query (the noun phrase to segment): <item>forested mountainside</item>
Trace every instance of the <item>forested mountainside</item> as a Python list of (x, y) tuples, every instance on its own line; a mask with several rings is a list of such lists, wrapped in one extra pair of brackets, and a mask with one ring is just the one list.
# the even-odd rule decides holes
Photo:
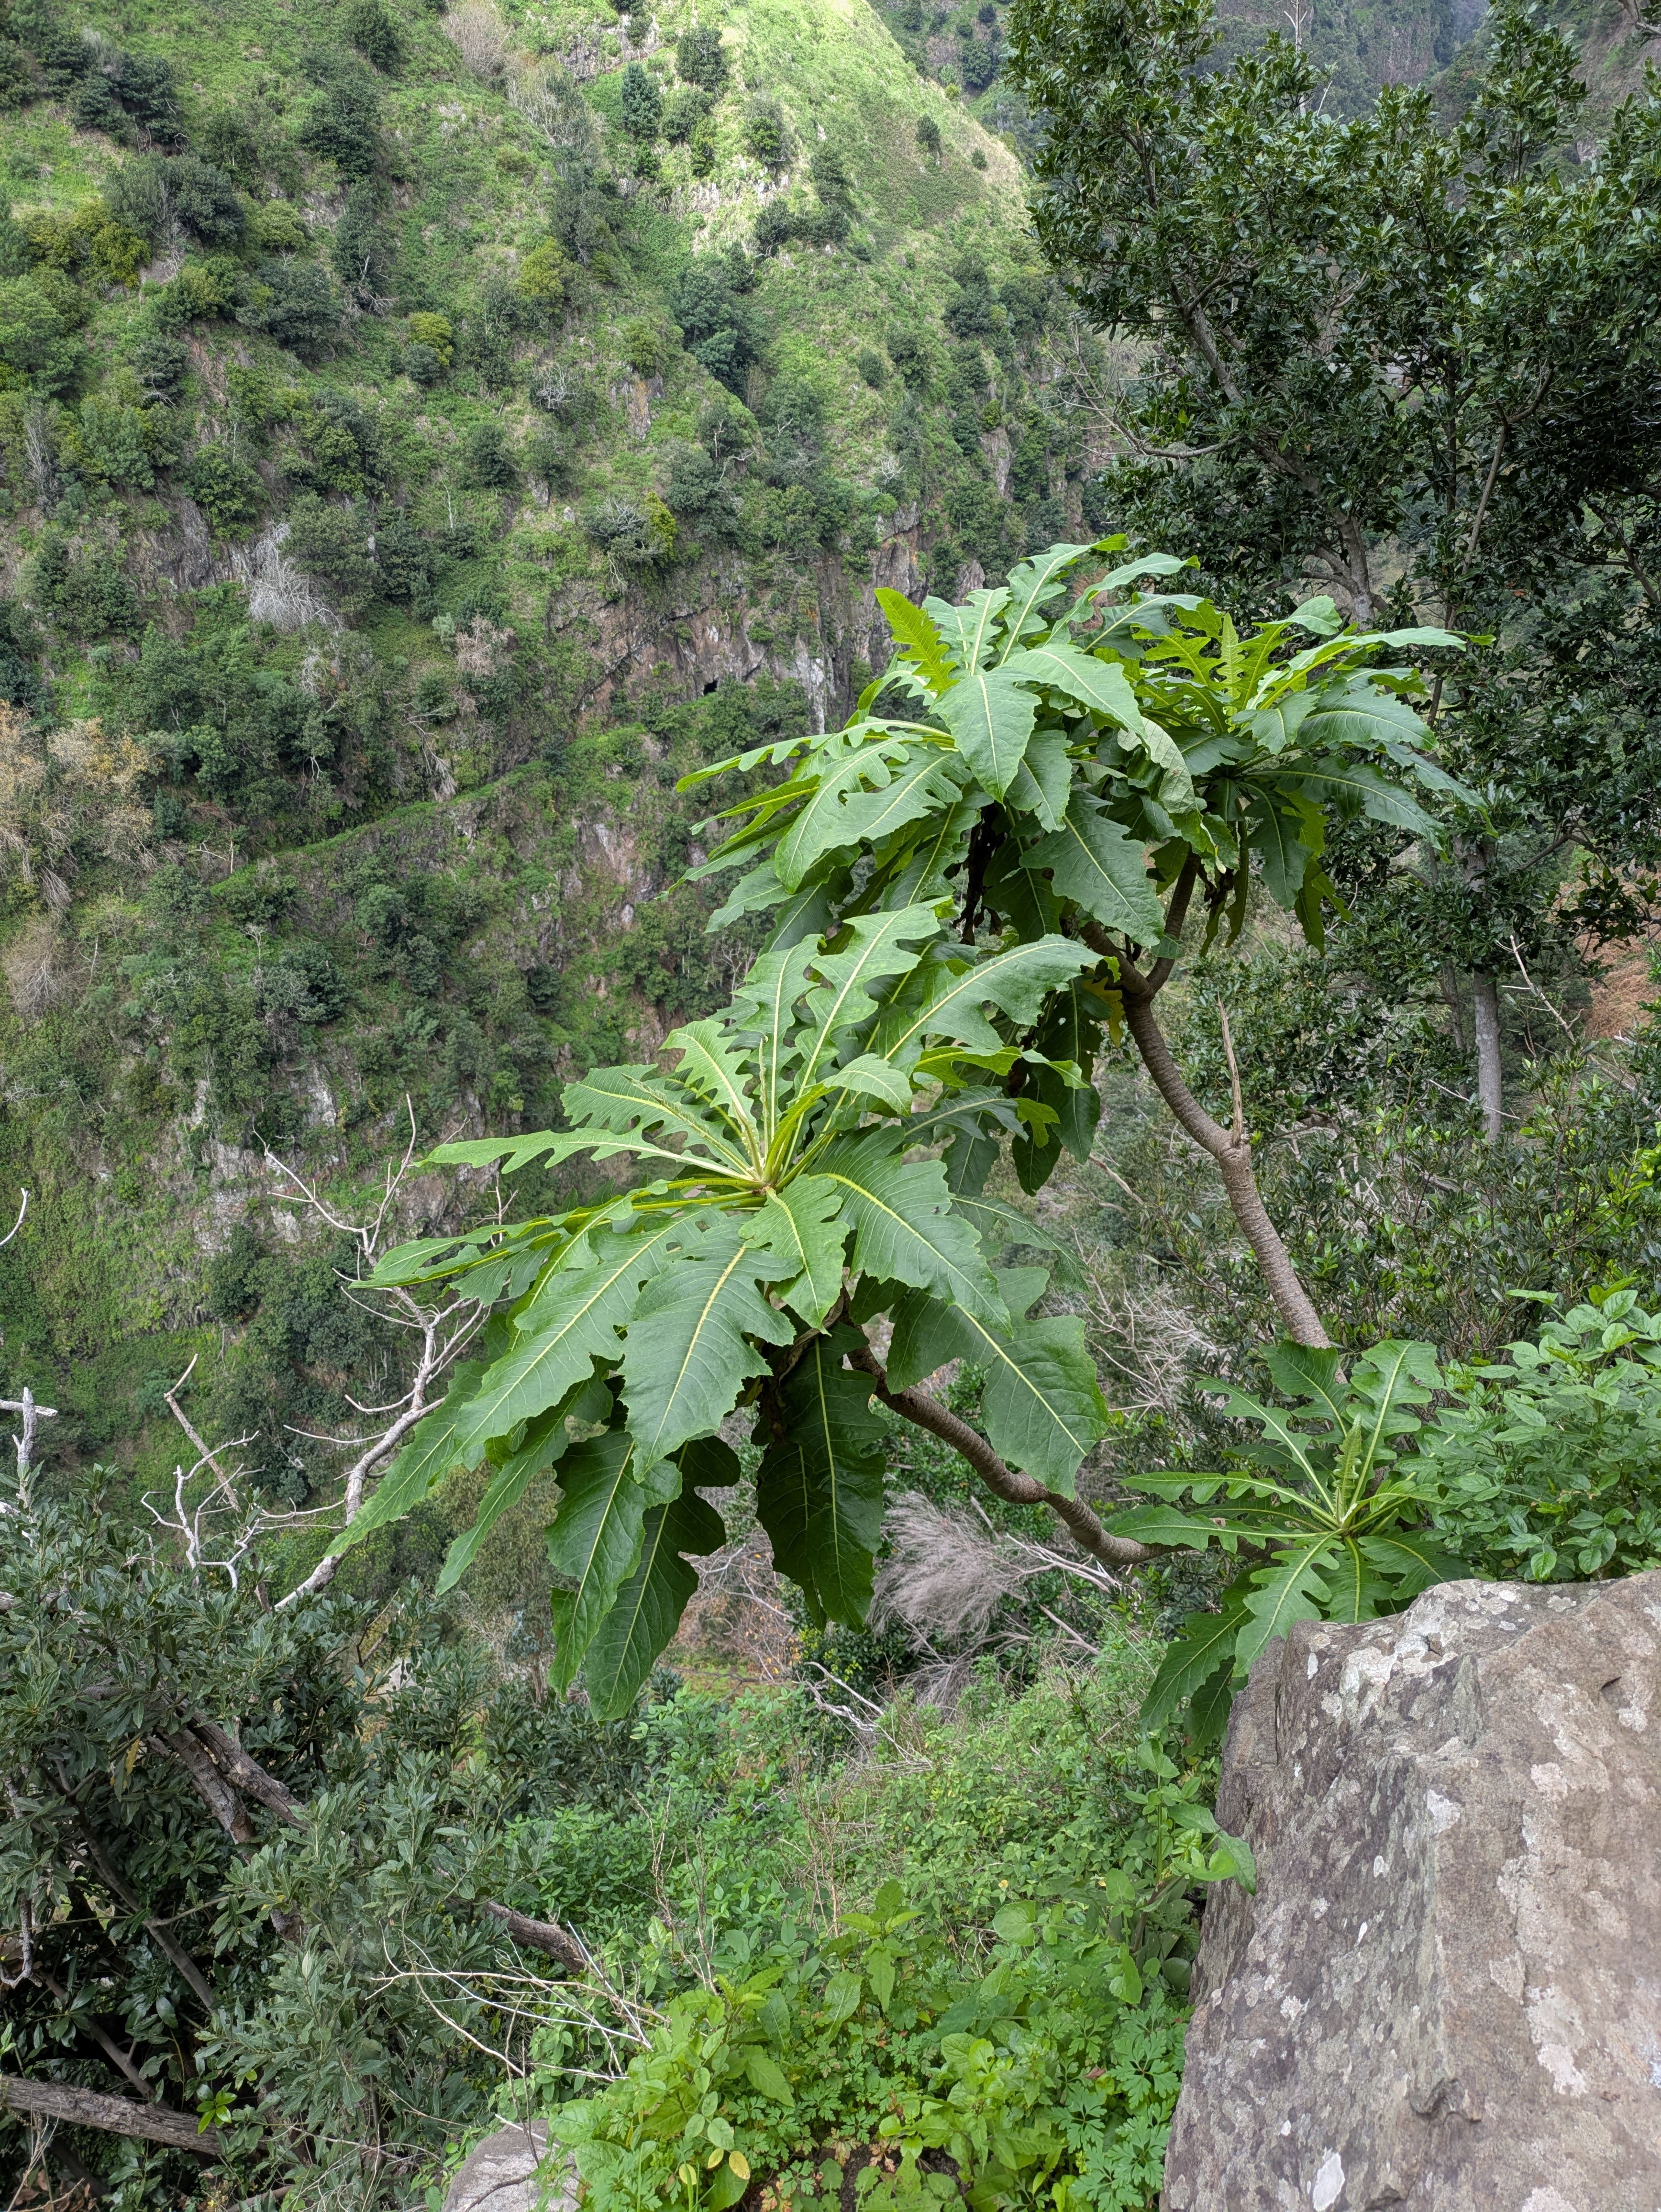
[(1026, 236), (1019, 161), (861, 0), (748, 0), (704, 16), (687, 0), (618, 14), (576, 0), (502, 11), (475, 0), (440, 14), (397, 0), (104, 7), (15, 0), (0, 40), (0, 157), (11, 212), (0, 232), (0, 631), (3, 1121), (0, 1183), (31, 1192), (31, 1232), (0, 1254), (4, 1373), (58, 1404), (57, 1450), (95, 1455), (167, 1419), (160, 1393), (195, 1352), (210, 1421), (263, 1433), (277, 1479), (306, 1487), (288, 1423), (326, 1427), (349, 1361), (329, 1250), (296, 1239), (263, 1152), (349, 1181), (404, 1141), (407, 1098), (422, 1135), (545, 1121), (571, 1068), (647, 1054), (669, 1024), (724, 995), (746, 939), (703, 931), (709, 901), (677, 884), (703, 806), (672, 787), (702, 758), (841, 713), (886, 647), (873, 586), (950, 592), (1080, 526), (1088, 459), (1070, 395), (1078, 341)]
[[(1091, 482), (1090, 349), (1031, 245), (999, 8), (921, 10), (911, 0), (746, 0), (703, 20), (692, 3), (427, 8), (409, 0), (240, 0), (173, 9), (14, 0), (0, 36), (0, 152), (10, 215), (0, 232), (0, 867), (1, 1182), (31, 1192), (30, 1234), (0, 1251), (7, 1386), (50, 1390), (59, 1452), (172, 1449), (161, 1389), (193, 1356), (212, 1419), (262, 1435), (270, 1464), (297, 1494), (307, 1480), (291, 1425), (327, 1427), (349, 1361), (330, 1251), (300, 1234), (265, 1152), (350, 1182), (404, 1139), (407, 1097), (421, 1136), (545, 1122), (572, 1069), (646, 1054), (674, 1021), (722, 998), (751, 940), (703, 927), (712, 900), (680, 881), (705, 804), (672, 787), (698, 762), (843, 711), (887, 647), (873, 587), (960, 593), (1032, 547), (1104, 525)], [(1397, 72), (1453, 86), (1483, 33), (1469, 0), (1449, 5), (1320, 9), (1296, 28), (1328, 57), (1341, 107)], [(1644, 42), (1601, 0), (1585, 49), (1602, 97), (1640, 69)], [(1241, 0), (1236, 35), (1285, 26)]]
[[(1457, 112), (1486, 50), (1487, 0), (1220, 0), (1218, 13), (1226, 28), (1218, 57), (1224, 63), (1273, 32), (1295, 40), (1328, 74), (1326, 111), (1346, 117), (1364, 112), (1385, 83), (1432, 84), (1445, 110)], [(1581, 72), (1591, 93), (1582, 118), (1585, 149), (1597, 142), (1615, 103), (1641, 87), (1646, 62), (1658, 58), (1658, 41), (1642, 28), (1654, 13), (1629, 0), (1556, 0), (1542, 11), (1544, 17), (1573, 36), (1581, 52)]]
[(1243, 50), (1269, 30), (1293, 39), (1330, 74), (1327, 106), (1336, 114), (1354, 114), (1369, 105), (1384, 82), (1418, 83), (1446, 70), (1480, 25), (1486, 11), (1485, 0), (1224, 0), (1218, 12), (1227, 27), (1220, 54), (1226, 58)]

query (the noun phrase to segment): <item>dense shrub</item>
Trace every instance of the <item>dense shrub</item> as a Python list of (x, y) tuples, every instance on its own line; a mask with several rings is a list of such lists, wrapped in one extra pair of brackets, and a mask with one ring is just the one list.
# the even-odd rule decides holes
[(265, 489), (257, 471), (222, 442), (199, 447), (186, 471), (185, 485), (216, 532), (227, 534), (244, 530), (259, 517), (265, 501)]
[(672, 144), (686, 143), (711, 112), (713, 105), (712, 94), (694, 86), (681, 87), (671, 95), (664, 108), (662, 128), (663, 136)]
[(72, 382), (80, 366), (70, 336), (70, 323), (35, 278), (18, 277), (0, 281), (0, 363), (46, 392), (59, 392)]
[(380, 517), (374, 530), (374, 556), (383, 595), (392, 600), (423, 602), (431, 587), (435, 562), (433, 546), (406, 514), (395, 508)]
[(186, 154), (166, 164), (166, 191), (173, 212), (186, 229), (208, 245), (235, 245), (246, 228), (246, 210), (230, 178), (221, 169), (195, 155)]
[(257, 264), (254, 282), (246, 287), (235, 319), (244, 325), (267, 334), (278, 344), (305, 355), (325, 343), (338, 328), (339, 307), (325, 271), (314, 262), (266, 259)]
[(624, 72), (621, 95), (621, 113), (624, 131), (635, 140), (648, 144), (660, 135), (663, 113), (663, 96), (659, 82), (640, 64), (630, 62)]
[(709, 256), (699, 256), (682, 266), (670, 293), (669, 309), (683, 332), (690, 352), (712, 376), (734, 392), (742, 392), (749, 367), (760, 357), (762, 340), (757, 319), (745, 298), (734, 289), (728, 270)]
[(514, 286), (520, 297), (532, 314), (545, 326), (556, 322), (565, 305), (573, 270), (569, 257), (557, 240), (546, 240), (531, 250), (521, 261)]
[(331, 243), (331, 259), (344, 289), (367, 305), (383, 294), (389, 282), (393, 246), (382, 225), (382, 194), (372, 180), (358, 179), (350, 188)]
[(680, 34), (676, 45), (676, 66), (678, 76), (687, 85), (699, 88), (718, 98), (727, 84), (730, 73), (728, 58), (721, 41), (721, 27), (714, 24), (692, 28)]
[(289, 551), (300, 566), (349, 598), (367, 597), (375, 586), (377, 574), (369, 520), (358, 507), (335, 505), (314, 495), (302, 494), (292, 502), (288, 512)]
[(359, 75), (343, 73), (319, 90), (301, 121), (295, 137), (305, 149), (332, 162), (347, 178), (367, 178), (374, 174), (380, 158), (379, 100), (373, 83)]
[(745, 118), (744, 142), (746, 151), (764, 167), (776, 171), (784, 167), (788, 156), (788, 137), (782, 113), (776, 100), (764, 99), (753, 102)]
[(411, 340), (432, 353), (443, 370), (448, 370), (453, 359), (454, 338), (452, 322), (443, 314), (424, 311), (411, 313), (407, 321)]
[(380, 0), (351, 0), (341, 25), (347, 41), (377, 68), (388, 73), (396, 70), (403, 58), (402, 40), (395, 22)]
[(193, 143), (204, 158), (241, 183), (249, 185), (257, 179), (260, 167), (260, 145), (244, 116), (233, 107), (221, 107), (210, 111), (193, 131)]
[(654, 494), (648, 493), (637, 499), (618, 494), (605, 494), (584, 502), (580, 514), (583, 527), (593, 544), (612, 561), (627, 568), (642, 569), (667, 565), (674, 559), (678, 534), (674, 515), (664, 501)]
[(503, 488), (516, 482), (517, 470), (514, 454), (501, 425), (488, 420), (477, 425), (468, 435), (464, 450), (468, 482), (483, 488)]
[(122, 164), (106, 179), (102, 190), (102, 201), (112, 219), (143, 237), (154, 247), (164, 235), (169, 215), (168, 164), (154, 156)]

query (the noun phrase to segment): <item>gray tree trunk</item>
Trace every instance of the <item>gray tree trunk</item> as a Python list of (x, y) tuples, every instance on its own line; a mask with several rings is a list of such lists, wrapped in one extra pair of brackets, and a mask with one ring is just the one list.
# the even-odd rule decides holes
[(1476, 1066), (1477, 1098), (1488, 1140), (1496, 1142), (1503, 1133), (1503, 1091), (1498, 981), (1494, 975), (1478, 972), (1473, 977)]

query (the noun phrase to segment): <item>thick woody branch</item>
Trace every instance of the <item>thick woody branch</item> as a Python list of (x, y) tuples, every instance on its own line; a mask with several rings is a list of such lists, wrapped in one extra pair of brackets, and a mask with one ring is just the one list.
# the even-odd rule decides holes
[(236, 1789), (294, 1826), (304, 1826), (304, 1808), (289, 1790), (255, 1761), (220, 1726), (198, 1716), (192, 1721), (191, 1733), (204, 1745), (214, 1763)]
[(1141, 1543), (1110, 1534), (1088, 1505), (1048, 1489), (1033, 1478), (1010, 1469), (977, 1431), (926, 1393), (916, 1389), (890, 1389), (884, 1364), (868, 1346), (850, 1352), (852, 1364), (873, 1379), (875, 1395), (891, 1410), (958, 1451), (995, 1495), (1013, 1504), (1044, 1504), (1059, 1517), (1082, 1549), (1109, 1565), (1122, 1566), (1141, 1563), (1153, 1555)]
[(216, 2130), (202, 2130), (194, 2117), (154, 2104), (107, 2096), (84, 2088), (0, 2075), (0, 2106), (56, 2119), (71, 2125), (86, 2126), (158, 2143), (218, 2161), (223, 2155)]
[(538, 1920), (492, 1900), (480, 1899), (480, 1910), (500, 1923), (514, 1942), (552, 1958), (574, 1975), (586, 1972), (589, 1961), (581, 1944), (558, 1924)]
[(1080, 932), (1086, 944), (1117, 965), (1126, 1023), (1141, 1058), (1164, 1102), (1180, 1126), (1215, 1163), (1238, 1224), (1250, 1245), (1288, 1336), (1299, 1345), (1327, 1349), (1332, 1342), (1261, 1199), (1252, 1164), (1250, 1136), (1242, 1126), (1226, 1129), (1203, 1109), (1189, 1089), (1153, 1013), (1157, 968), (1144, 976), (1098, 924), (1090, 923)]
[(255, 1832), (238, 1795), (219, 1772), (204, 1744), (186, 1728), (159, 1733), (149, 1740), (155, 1748), (170, 1752), (184, 1769), (211, 1814), (233, 1843), (244, 1846), (255, 1841)]

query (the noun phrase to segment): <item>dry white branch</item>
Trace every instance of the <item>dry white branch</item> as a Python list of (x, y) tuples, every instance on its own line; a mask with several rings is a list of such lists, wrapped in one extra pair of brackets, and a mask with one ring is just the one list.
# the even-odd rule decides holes
[(3, 1249), (14, 1240), (22, 1228), (29, 1201), (29, 1193), (27, 1188), (20, 1187), (20, 1206), (16, 1218), (12, 1228), (3, 1237), (0, 1237), (0, 1249)]
[(338, 629), (340, 617), (311, 579), (289, 559), (283, 550), (290, 533), (286, 522), (271, 526), (246, 546), (234, 549), (230, 557), (233, 574), (246, 587), (250, 618), (289, 634), (312, 624)]
[(0, 1412), (15, 1413), (21, 1416), (20, 1429), (13, 1439), (16, 1464), (16, 1477), (20, 1500), (26, 1509), (31, 1502), (30, 1478), (39, 1420), (57, 1418), (57, 1409), (39, 1404), (26, 1384), (18, 1401), (0, 1400)]

